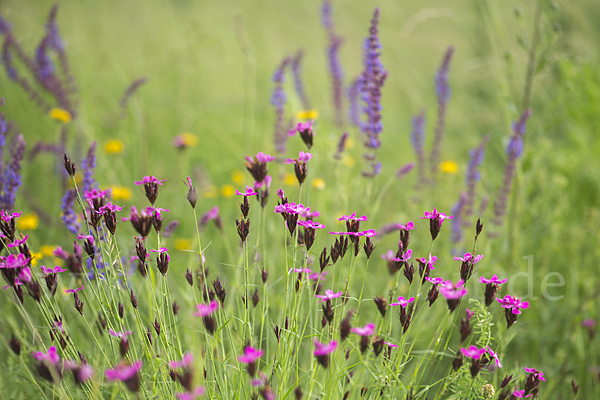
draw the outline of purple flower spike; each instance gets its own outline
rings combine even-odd
[[[210,315],[215,312],[218,308],[218,302],[214,299],[209,305],[201,304],[197,304],[197,309],[198,311],[193,314],[194,316],[199,317],[204,317]]]
[[[271,78],[274,84],[271,99],[271,103],[274,108],[276,116],[274,128],[274,139],[276,151],[281,154],[285,153],[287,137],[286,132],[285,109],[287,98],[284,87],[285,77],[285,70],[292,61],[291,57],[285,57],[282,61]]]
[[[413,302],[415,298],[413,297],[406,299],[405,298],[401,296],[402,297],[398,297],[398,302],[389,304],[389,306],[396,306],[400,305],[402,308],[406,308],[409,303]]]
[[[418,115],[412,118],[412,130],[410,136],[411,143],[417,158],[417,167],[419,178],[418,185],[422,185],[426,183],[425,158],[424,152],[425,132],[425,127],[426,121],[425,116],[425,112],[421,111]]]
[[[480,359],[482,355],[486,353],[486,349],[484,348],[479,349],[475,346],[470,346],[468,349],[462,348],[460,350],[462,354],[466,357],[473,359],[478,360]]]
[[[242,363],[248,364],[253,363],[257,360],[263,355],[263,351],[259,349],[256,349],[250,346],[249,346],[244,349],[244,354],[238,357],[238,361]]]
[[[343,70],[341,64],[339,53],[339,49],[344,42],[344,38],[340,36],[335,32],[332,17],[332,9],[331,0],[324,0],[321,8],[322,22],[327,32],[328,42],[327,55],[332,84],[332,98],[335,111],[336,121],[339,127],[344,125],[342,96],[343,88]]]
[[[480,277],[480,282],[486,284],[491,284],[498,285],[506,283],[508,280],[509,279],[505,279],[501,280],[494,274],[491,279],[487,279],[483,277]]]
[[[342,292],[338,292],[336,293],[332,291],[334,290],[328,289],[326,290],[325,291],[325,295],[315,295],[315,297],[322,299],[320,302],[320,303],[337,298],[341,297],[342,296]]]
[[[364,336],[368,336],[373,335],[375,331],[375,327],[374,323],[369,323],[363,327],[359,327],[351,328],[351,332],[358,334],[356,335]]]

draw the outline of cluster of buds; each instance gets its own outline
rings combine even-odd
[[[107,191],[93,189],[90,191],[85,191],[85,199],[88,204],[89,208],[89,223],[97,230],[102,217],[101,209],[106,203],[108,195]]]
[[[168,253],[168,249],[164,247],[159,248],[161,249],[155,250],[150,249],[152,250],[149,251],[158,253],[156,260],[158,270],[160,271],[163,276],[165,276],[168,270],[170,259],[170,257]]]
[[[74,306],[80,314],[81,315],[83,315],[83,307],[84,303],[80,299],[77,292],[83,289],[83,287],[77,287],[79,288],[71,289],[66,289],[65,292],[66,294],[72,293],[74,296]]]
[[[462,343],[469,337],[472,332],[472,328],[470,325],[470,321],[474,314],[474,312],[473,312],[468,309],[466,309],[466,317],[462,319],[461,320],[460,330],[461,338],[461,343]]]
[[[431,283],[432,283],[432,287],[428,293],[427,302],[428,300],[429,304],[430,308],[437,299],[439,295],[439,285],[440,285],[444,282],[442,277],[438,277],[432,278],[428,277],[425,279]]]
[[[303,184],[307,176],[308,171],[308,167],[307,162],[312,158],[312,154],[301,151],[300,150],[298,159],[286,159],[285,164],[294,164],[294,171],[300,186]]]
[[[349,242],[347,235],[340,235],[335,241],[330,250],[331,260],[334,265],[339,258],[343,259],[347,251]]]

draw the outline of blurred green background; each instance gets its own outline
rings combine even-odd
[[[58,23],[78,88],[78,118],[72,122],[68,149],[78,161],[92,141],[98,141],[98,166],[96,176],[101,185],[130,188],[133,197],[117,203],[145,205],[142,191],[132,184],[146,174],[170,179],[157,204],[172,210],[168,217],[181,223],[172,240],[193,240],[193,226],[181,180],[190,174],[205,195],[198,208],[201,213],[219,204],[230,243],[238,242],[235,232],[236,200],[227,195],[227,184],[241,190],[252,179],[243,169],[243,156],[262,151],[273,153],[274,112],[269,102],[272,88],[271,76],[282,58],[304,48],[303,76],[309,100],[319,112],[314,160],[309,180],[324,179],[324,190],[310,183],[310,206],[322,212],[326,224],[345,211],[369,215],[374,229],[391,222],[414,220],[434,206],[448,212],[463,189],[469,150],[489,135],[477,198],[490,197],[490,206],[481,219],[496,238],[484,237],[478,249],[486,255],[478,273],[505,276],[527,271],[526,256],[533,256],[533,295],[538,297],[521,317],[504,357],[504,367],[537,367],[549,377],[542,398],[568,398],[571,378],[582,384],[583,398],[593,398],[599,379],[588,368],[599,365],[598,338],[590,343],[579,322],[598,316],[599,273],[600,173],[600,68],[598,62],[600,4],[596,1],[431,1],[419,2],[334,0],[334,29],[346,39],[341,52],[346,84],[362,71],[362,47],[374,6],[381,7],[382,62],[390,73],[383,90],[382,176],[376,180],[380,189],[402,164],[416,160],[409,141],[410,118],[424,108],[427,116],[427,154],[433,134],[436,106],[433,77],[449,44],[456,48],[450,74],[451,97],[441,158],[458,163],[457,174],[442,174],[439,186],[415,193],[416,173],[392,182],[376,211],[362,201],[360,136],[355,127],[346,126],[354,142],[343,168],[344,189],[338,193],[331,156],[343,130],[334,125],[326,50],[326,34],[321,24],[320,1],[295,1],[60,1]],[[50,219],[31,232],[33,246],[68,245],[73,240],[58,218],[63,189],[59,178],[60,166],[54,155],[44,153],[25,163],[17,210],[44,212]],[[541,13],[531,105],[533,113],[527,128],[524,154],[518,166],[515,201],[511,203],[504,227],[494,229],[489,222],[502,179],[511,124],[521,113],[528,59],[538,3]],[[22,90],[1,73],[0,94],[7,101],[2,110],[24,135],[29,149],[36,141],[55,142],[60,134],[60,124],[38,109]],[[32,54],[41,36],[51,1],[0,1],[0,15],[11,23],[24,48]],[[226,247],[211,226],[205,234],[217,236],[207,252],[215,271],[231,276],[225,265]],[[386,265],[377,255],[395,246],[394,234],[380,241],[370,267],[387,283]],[[457,267],[451,260],[450,225],[443,232],[444,244],[436,244],[442,272]],[[132,80],[144,76],[149,80],[131,97],[125,118],[120,118],[119,99]],[[543,297],[541,282],[550,271],[564,275],[566,285],[547,290],[562,300],[551,301]],[[197,145],[181,151],[172,146],[174,137],[185,131],[197,136]],[[287,74],[288,117],[302,108]],[[111,138],[123,141],[123,153],[107,154],[103,148]],[[425,229],[414,240],[416,249],[425,255],[429,245]],[[283,168],[272,166],[273,191],[283,184]],[[528,282],[516,280],[515,293],[528,294]],[[291,139],[287,157],[302,149],[297,138]],[[269,217],[268,229],[279,229],[280,220]],[[298,195],[296,186],[283,186],[292,199]],[[314,248],[331,244],[324,233]],[[368,296],[378,295],[385,283],[369,290]],[[13,305],[5,301],[0,309],[10,315]],[[182,253],[181,259],[193,266],[194,259]],[[470,249],[471,231],[461,248]],[[182,273],[170,278],[183,285]],[[124,223],[121,231],[134,234]]]

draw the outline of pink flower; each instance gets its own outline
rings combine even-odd
[[[468,349],[462,348],[460,350],[464,356],[469,358],[476,359],[480,359],[482,355],[486,353],[486,349],[484,348],[479,349],[475,346],[470,346]]]
[[[525,391],[524,389],[519,391],[517,388],[516,388],[513,393],[513,395],[517,398],[524,398],[533,396],[534,395],[530,394],[526,396],[524,396]]]
[[[443,221],[447,219],[451,219],[455,217],[453,216],[447,216],[447,215],[443,213],[439,213],[435,207],[434,206],[434,210],[431,212],[425,212],[424,216],[419,218],[424,219],[439,219],[439,224],[441,228],[441,226]]]
[[[364,336],[368,336],[373,335],[375,331],[375,327],[374,323],[369,323],[363,327],[359,327],[351,328],[351,332],[358,334],[356,335]]]
[[[381,254],[381,256],[380,256],[383,260],[390,261],[394,260],[395,256],[395,252],[393,250],[389,250],[385,253]]]
[[[337,219],[340,221],[346,221],[350,220],[359,221],[366,221],[368,220],[366,216],[356,217],[356,211],[349,216],[347,216],[345,215]]]
[[[281,204],[276,206],[275,208],[275,212],[277,213],[281,213],[300,214],[308,212],[310,209],[309,207],[305,207],[301,204],[291,203],[287,203],[285,204]]]
[[[100,199],[106,197],[108,193],[106,190],[101,190],[93,189],[93,190],[85,192],[85,199],[87,200],[91,200]]]
[[[507,295],[501,299],[497,299],[501,306],[506,309],[511,309],[513,314],[521,314],[521,309],[529,308],[529,302],[522,302],[519,298],[510,296],[511,295]]]
[[[12,243],[7,244],[8,249],[9,248],[12,248],[17,247],[23,244],[27,241],[28,237],[28,235],[26,235],[21,239],[17,239]]]
[[[438,285],[444,283],[443,278],[439,277],[433,277],[435,278],[428,277],[424,278],[431,283],[435,285]]]
[[[398,302],[389,304],[389,306],[397,306],[399,305],[403,307],[401,308],[406,308],[406,307],[409,303],[413,302],[415,298],[413,297],[412,297],[409,299],[405,299],[405,298],[401,296],[399,297],[398,298]]]
[[[546,382],[546,380],[543,376],[544,374],[540,371],[534,368],[529,368],[525,367],[524,370],[540,380],[541,381]]]
[[[188,352],[186,353],[185,353],[182,360],[180,361],[173,361],[169,362],[169,366],[174,369],[177,368],[185,368],[189,366],[193,361],[193,354]]]
[[[495,275],[493,275],[491,279],[487,279],[483,277],[480,277],[480,282],[486,284],[495,284],[499,285],[504,283],[507,282],[508,279],[501,280]]]
[[[12,254],[5,258],[4,257],[3,263],[0,263],[0,268],[6,268],[10,269],[19,268],[23,267],[27,265],[30,259],[26,258],[25,255],[21,254],[16,255]]]
[[[358,232],[355,233],[354,236],[361,237],[372,237],[377,235],[378,233],[373,229],[369,229],[369,230]]]
[[[464,257],[455,257],[452,259],[459,261],[475,264],[480,261],[483,257],[483,255],[473,255],[470,253],[465,253]]]
[[[308,228],[317,229],[322,229],[326,227],[326,226],[322,224],[311,220],[306,220],[308,221],[298,221],[298,225]]]
[[[337,347],[337,342],[333,341],[327,344],[323,344],[319,342],[319,341],[315,339],[314,342],[316,348],[313,354],[316,356],[323,356],[328,355],[335,351]]]
[[[99,210],[95,212],[103,215],[107,214],[114,213],[117,211],[121,211],[122,207],[115,205],[114,205],[110,202],[107,203],[107,204],[99,208]]]
[[[22,212],[12,213],[13,214],[8,213],[4,213],[6,212],[2,209],[0,212],[1,218],[4,222],[10,222],[12,219],[20,217],[22,214]]]
[[[79,288],[71,289],[67,289],[66,288],[65,293],[75,293],[83,289],[83,287],[77,287]]]
[[[200,397],[204,395],[206,391],[205,387],[199,386],[192,390],[192,392],[180,393],[176,393],[176,397],[180,400],[194,400],[198,397]]]
[[[398,346],[399,345],[389,342],[383,342],[387,345],[392,348],[397,348]]]
[[[199,304],[197,305],[197,309],[198,311],[193,314],[194,316],[199,317],[205,317],[212,314],[213,313],[218,309],[218,303],[216,300],[212,300],[208,305],[203,304]]]
[[[252,164],[255,160],[254,159],[260,163],[264,163],[271,162],[275,160],[275,157],[264,153],[262,152],[258,152],[255,158],[248,156],[245,157],[246,161],[247,161]]]
[[[466,311],[466,319],[469,320],[472,318],[475,313],[475,312],[472,311],[467,308]]]
[[[94,242],[94,237],[91,235],[85,235],[79,234],[76,239],[85,239],[89,241],[93,244]]]
[[[24,267],[18,274],[18,279],[23,282],[30,283],[32,279],[32,275],[31,271],[29,267]]]
[[[499,368],[502,368],[502,363],[501,365],[500,361],[498,357],[498,354],[493,351],[488,345],[487,348],[487,353],[494,359],[496,363]]]
[[[288,159],[283,163],[286,164],[290,164],[305,163],[309,161],[312,157],[312,154],[307,152],[301,151],[300,150],[298,159]]]
[[[247,188],[246,192],[241,192],[237,190],[236,191],[236,195],[247,196],[257,195],[259,193],[255,192],[252,188]]]
[[[414,229],[416,228],[413,222],[411,221],[407,223],[406,224],[406,225],[399,224],[398,227],[399,228],[403,230],[409,231]]]
[[[432,256],[430,252],[428,259],[424,257],[420,258],[417,259],[417,261],[427,266],[430,270],[434,270],[436,268],[432,267],[437,263],[437,256]]]
[[[122,363],[118,364],[112,369],[106,369],[105,374],[107,380],[112,381],[118,380],[119,381],[125,381],[135,376],[142,366],[142,360],[138,360],[131,365],[127,365]]]
[[[325,276],[328,275],[328,272],[326,271],[320,273],[318,272],[311,273],[308,277],[309,280],[313,280],[317,281],[321,280],[325,280]]]
[[[405,252],[404,252],[400,258],[392,258],[391,260],[398,262],[407,262],[412,256],[412,251],[413,250],[409,249]]]
[[[249,346],[244,349],[244,354],[238,357],[238,361],[242,363],[249,364],[254,362],[260,358],[263,354],[263,351],[259,349],[256,349],[250,346]]]
[[[109,330],[109,334],[114,337],[121,339],[131,335],[132,332],[131,331],[119,332],[115,332],[112,328],[110,329]]]
[[[61,357],[57,354],[56,347],[52,346],[48,349],[47,353],[37,352],[33,352],[32,355],[35,359],[41,362],[46,362],[55,366],[59,363]]]
[[[135,185],[139,185],[154,184],[162,185],[164,181],[168,180],[167,179],[159,180],[157,179],[153,176],[146,176],[141,180],[143,181],[134,181]]]
[[[304,122],[299,122],[296,126],[296,127],[289,131],[288,132],[288,136],[294,136],[296,132],[301,132],[307,130],[311,133],[312,133],[312,129],[314,122],[315,121],[308,121]]]
[[[596,321],[593,319],[586,319],[581,322],[581,326],[585,328],[592,328],[596,326]]]
[[[449,280],[442,283],[440,287],[440,292],[446,299],[451,300],[458,299],[462,297],[467,293],[467,289],[463,288],[464,284],[464,280],[459,280],[455,285]]]
[[[315,295],[315,297],[323,299],[320,302],[320,303],[337,298],[341,297],[342,293],[343,292],[334,293],[333,290],[328,289],[326,290],[325,291],[325,295]]]
[[[40,267],[43,273],[50,274],[55,273],[66,272],[66,269],[64,269],[59,266],[57,266],[53,268],[48,268],[43,265]]]

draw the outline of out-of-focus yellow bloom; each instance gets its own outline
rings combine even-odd
[[[193,134],[188,132],[184,132],[176,136],[173,142],[173,145],[178,148],[182,149],[188,147],[193,147],[197,145],[198,141],[198,140],[197,136]]]
[[[314,188],[319,189],[324,189],[325,187],[325,181],[321,178],[314,178],[311,183]]]
[[[342,211],[338,213],[338,214],[335,218],[335,222],[338,224],[344,224],[345,226],[345,221],[341,221],[338,219],[345,215],[347,215],[345,211]]]
[[[354,146],[354,140],[352,138],[348,137],[345,142],[344,147],[344,148],[349,149],[353,148]]]
[[[42,252],[32,252],[31,255],[32,257],[31,262],[32,266],[37,266],[38,262],[39,259],[40,261],[43,257],[43,256]]]
[[[294,185],[298,184],[298,182],[295,175],[291,173],[287,173],[284,175],[283,182],[286,185]]]
[[[453,174],[457,173],[459,168],[457,163],[453,161],[449,160],[450,161],[446,161],[440,162],[439,167],[442,172],[447,173]]]
[[[218,196],[218,189],[215,185],[211,185],[206,187],[205,187],[200,190],[203,197],[206,198],[214,198]]]
[[[113,200],[127,200],[131,199],[132,195],[132,193],[130,189],[125,187],[115,186],[109,187],[112,191]]]
[[[42,255],[45,256],[53,256],[53,251],[58,247],[54,245],[42,245],[40,249]]]
[[[74,176],[75,181],[78,185],[82,180],[83,176],[81,172],[77,171]],[[69,179],[68,184],[71,188],[75,188],[74,187],[72,180]]]
[[[232,180],[235,184],[239,185],[243,184],[245,180],[245,176],[242,170],[234,170],[231,176]]]
[[[179,238],[181,239],[176,239],[174,244],[176,249],[180,251],[191,250],[192,248],[192,242],[190,241],[191,240]]]
[[[104,149],[105,153],[110,154],[118,154],[123,152],[124,150],[124,142],[118,139],[111,139],[107,141],[106,141],[104,145]]]
[[[344,155],[343,160],[344,165],[347,167],[352,167],[354,166],[356,162],[354,158],[352,156],[348,155]]]
[[[32,214],[26,214],[21,216],[17,221],[17,228],[20,230],[33,230],[37,229],[39,222],[38,216],[36,214],[30,213]]]
[[[319,114],[317,110],[306,110],[304,111],[298,111],[296,114],[297,119],[306,119],[315,120],[317,119]]]
[[[225,197],[230,197],[235,195],[235,188],[231,185],[226,184],[221,187],[221,195]]]
[[[49,113],[50,117],[66,124],[70,123],[72,119],[71,114],[67,111],[62,109],[56,108],[52,108]]]

